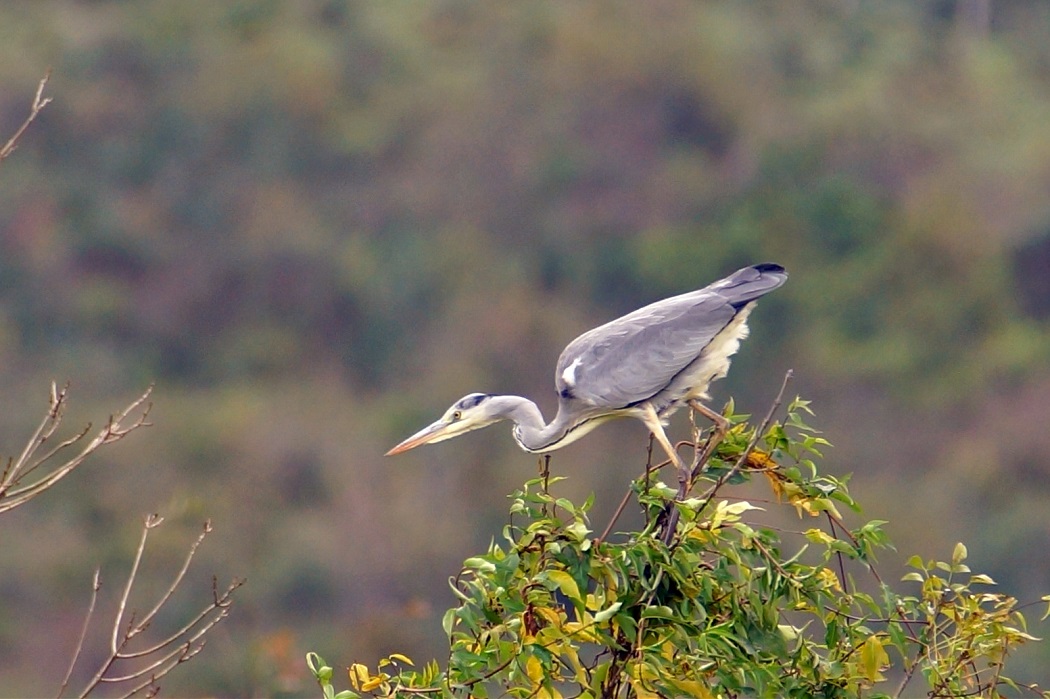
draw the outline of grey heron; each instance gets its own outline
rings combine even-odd
[[[680,485],[685,486],[685,467],[662,428],[672,412],[687,404],[713,421],[722,433],[728,425],[723,417],[702,405],[711,382],[727,374],[731,358],[748,333],[747,320],[756,300],[784,284],[788,275],[781,265],[766,263],[745,267],[702,289],[660,300],[580,335],[563,350],[556,364],[555,382],[559,405],[554,419],[547,424],[535,402],[521,396],[471,393],[453,403],[441,418],[387,451],[388,457],[422,445],[442,441],[507,419],[514,423],[513,436],[519,447],[530,453],[546,453],[570,444],[606,421],[627,416],[641,420],[677,467]]]

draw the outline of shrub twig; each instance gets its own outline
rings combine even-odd
[[[155,514],[145,516],[141,537],[111,627],[109,652],[91,679],[78,696],[82,699],[102,685],[125,685],[123,699],[147,690],[147,696],[154,696],[159,689],[157,682],[180,664],[192,659],[205,645],[205,634],[229,615],[233,593],[246,582],[235,578],[224,590],[220,590],[217,580],[212,578],[212,602],[177,630],[143,648],[131,649],[132,642],[149,628],[161,610],[170,600],[181,583],[201,543],[212,530],[210,521],[205,522],[202,531],[189,548],[181,567],[166,590],[150,610],[139,619],[133,611],[125,624],[124,618],[140,567],[150,532],[162,524],[165,519]],[[69,669],[57,696],[61,699],[68,686],[73,670],[83,651],[87,629],[94,613],[98,591],[101,586],[99,574],[96,570],[91,600],[84,623]],[[128,664],[138,659],[145,664],[115,671],[121,663]]]
[[[77,434],[55,444],[51,449],[38,455],[41,450],[53,437],[61,424],[67,400],[68,384],[59,389],[53,381],[51,385],[49,410],[17,459],[9,459],[0,477],[0,514],[13,510],[51,488],[77,468],[101,447],[120,440],[140,428],[152,425],[147,419],[153,404],[147,402],[153,389],[152,385],[140,396],[117,414],[110,417],[105,426],[75,455],[29,483],[23,485],[23,480],[84,439],[92,429],[90,424]]]
[[[43,108],[47,106],[53,99],[49,97],[43,97],[43,93],[51,74],[50,68],[39,82],[29,114],[22,124],[0,150],[0,162],[6,159],[16,148],[19,139],[37,117]]]

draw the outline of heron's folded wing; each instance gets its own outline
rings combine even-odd
[[[736,314],[737,310],[724,296],[702,290],[655,303],[583,334],[567,346],[557,362],[556,386],[563,397],[570,397],[601,407],[620,408],[648,399],[667,386],[675,376],[691,363]]]

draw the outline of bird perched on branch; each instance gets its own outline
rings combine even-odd
[[[532,453],[546,453],[570,444],[603,423],[616,418],[632,417],[642,421],[676,466],[682,485],[688,477],[687,470],[662,428],[667,418],[685,404],[712,420],[721,434],[727,427],[726,419],[703,405],[710,382],[727,375],[731,357],[748,334],[747,319],[757,300],[782,285],[788,276],[781,265],[766,263],[743,268],[705,288],[656,302],[589,331],[569,343],[557,361],[555,379],[559,403],[555,418],[547,424],[535,403],[521,396],[471,393],[455,402],[440,419],[393,447],[386,455],[398,454],[421,445],[442,441],[507,419],[514,423],[513,437],[521,448]]]

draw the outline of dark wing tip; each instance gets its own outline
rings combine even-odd
[[[781,265],[774,263],[761,263],[752,266],[753,269],[761,273],[769,273],[784,274],[786,277],[786,269]]]
[[[788,275],[784,267],[775,263],[759,263],[740,270],[712,286],[717,288],[717,292],[726,298],[731,305],[738,309],[754,301],[784,284],[787,279]]]

